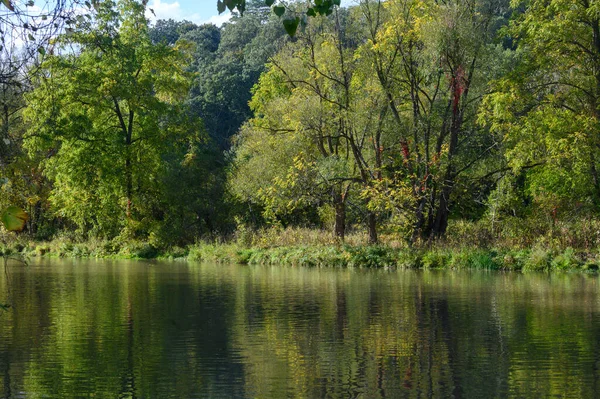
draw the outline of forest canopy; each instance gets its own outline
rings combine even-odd
[[[120,0],[91,3],[84,16],[69,19],[68,29],[60,29],[38,47],[22,73],[0,81],[0,210],[15,206],[26,211],[25,233],[42,240],[65,234],[81,239],[147,240],[157,245],[181,245],[205,238],[226,239],[252,229],[298,227],[325,230],[342,242],[350,232],[363,231],[373,245],[386,236],[410,245],[439,239],[471,229],[490,239],[543,234],[574,223],[597,219],[600,209],[599,153],[600,19],[596,1],[422,0],[363,0],[345,8],[337,1],[291,2],[262,1],[218,1],[218,11],[233,10],[232,18],[220,27],[172,20],[148,21],[145,1]]]

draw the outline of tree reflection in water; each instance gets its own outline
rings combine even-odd
[[[25,268],[15,266],[8,275],[15,307],[0,316],[0,385],[3,397],[67,397],[95,395],[99,397],[275,397],[437,397],[560,396],[593,397],[598,387],[599,286],[596,276],[576,275],[428,272],[374,272],[274,267],[245,267],[202,264],[51,260]],[[0,279],[3,296],[9,282],[4,274]]]

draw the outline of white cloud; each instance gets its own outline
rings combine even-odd
[[[228,22],[231,16],[230,12],[228,11],[222,14],[213,16],[206,21],[206,23],[211,23],[217,26],[221,26],[223,23]]]
[[[193,22],[197,24],[212,23],[219,26],[230,18],[229,12],[217,16],[213,16],[207,20],[206,18],[202,18],[199,13],[189,13],[182,9],[180,3],[177,1],[170,3],[166,1],[156,0],[152,0],[152,2],[148,4],[148,8],[146,12],[146,16],[150,21],[154,22],[158,19],[172,19],[178,21],[185,20]],[[151,8],[154,12],[154,15],[150,10]]]

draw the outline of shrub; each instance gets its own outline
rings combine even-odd
[[[428,269],[442,268],[446,266],[450,263],[451,257],[450,253],[448,251],[433,249],[435,250],[429,250],[424,253],[422,257],[422,264],[423,268]]]
[[[559,270],[567,270],[581,267],[583,263],[577,256],[573,248],[569,247],[557,256],[552,259],[551,264],[552,269]]]
[[[537,247],[530,251],[529,256],[524,260],[523,269],[525,271],[545,271],[549,270],[551,266],[552,256],[551,252],[545,248]]]

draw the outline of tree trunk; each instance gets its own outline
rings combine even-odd
[[[132,148],[132,137],[134,117],[134,112],[130,110],[126,137],[126,184],[127,205],[126,212],[127,218],[131,218],[132,201],[133,189],[133,178],[131,154]]]
[[[378,243],[377,224],[376,215],[374,212],[368,211],[367,216],[367,220],[369,236],[369,244],[374,245]]]
[[[449,212],[449,198],[451,194],[452,189],[452,185],[448,184],[444,184],[439,200],[438,208],[437,208],[434,225],[431,230],[431,235],[436,238],[439,238],[445,234],[447,229],[448,224]]]
[[[592,179],[594,187],[595,195],[593,199],[593,202],[596,207],[600,207],[600,181],[597,170],[596,165],[593,149],[590,152],[590,174],[592,175]]]
[[[413,230],[410,242],[411,245],[417,241],[423,234],[423,228],[425,224],[425,218],[424,211],[426,199],[425,196],[418,201],[416,210],[415,214],[416,218],[413,228]]]
[[[345,236],[345,227],[346,229],[345,221],[346,215],[345,202],[343,197],[338,193],[334,193],[333,197],[334,203],[335,216],[334,233],[334,237],[344,242]]]
[[[131,218],[132,198],[133,185],[132,178],[131,162],[130,155],[130,148],[127,148],[127,152],[125,164],[126,182],[126,216],[129,220]]]

